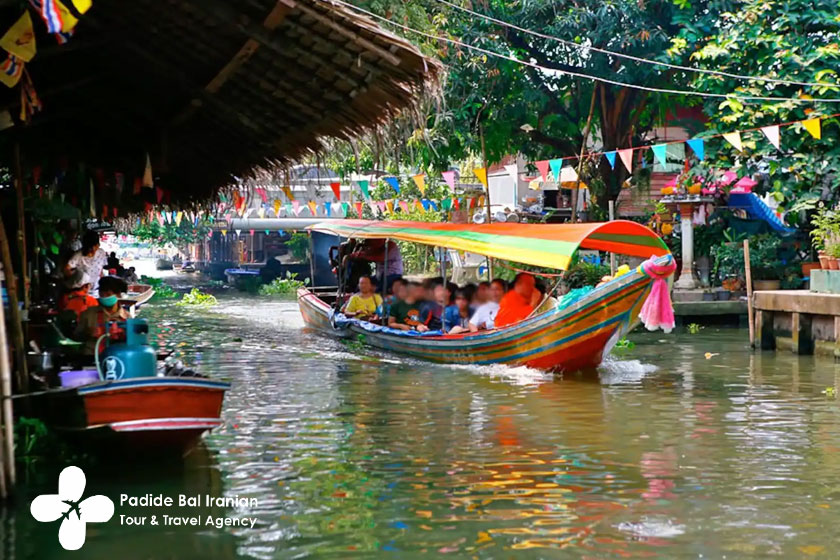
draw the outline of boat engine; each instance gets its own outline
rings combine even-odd
[[[97,360],[97,368],[102,379],[109,380],[144,377],[154,377],[157,373],[157,353],[148,343],[149,325],[145,319],[132,318],[116,324],[126,332],[126,342],[108,342],[106,347]]]

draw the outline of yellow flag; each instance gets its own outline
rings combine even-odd
[[[296,199],[295,198],[289,186],[282,186],[281,189],[290,201],[294,201]]]
[[[483,184],[485,188],[488,188],[487,174],[487,170],[484,166],[480,168],[474,168],[474,172],[479,181]]]
[[[312,216],[316,216],[317,212],[317,206],[316,202],[312,201],[308,201],[308,206],[311,212]]]
[[[273,206],[276,217],[279,217],[279,211],[281,207],[282,203],[279,199],[275,199],[274,202]]]
[[[425,175],[421,173],[422,174],[413,175],[412,177],[414,181],[423,196],[425,193]]]
[[[724,133],[723,136],[729,143],[739,151],[742,151],[742,145],[741,136],[739,131],[728,133]]]
[[[804,127],[813,137],[817,139],[821,139],[821,126],[819,117],[818,118],[810,119],[801,121],[801,123]]]
[[[422,204],[420,200],[415,200],[415,204],[417,208],[421,213],[425,213],[425,209]]]
[[[394,201],[390,199],[385,201],[386,205],[386,208],[389,214],[392,214],[394,211]]]
[[[36,42],[32,20],[28,9],[18,20],[0,39],[0,46],[8,52],[27,62],[31,60],[36,53]]]
[[[91,8],[92,4],[92,0],[55,0],[55,4],[60,14],[62,25],[62,31],[65,32],[71,31],[78,24],[78,20],[66,6],[68,3],[74,7],[76,12],[83,14]]]
[[[176,226],[180,226],[183,216],[183,212],[182,211],[178,211],[175,218]]]

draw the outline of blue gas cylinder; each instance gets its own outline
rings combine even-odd
[[[148,343],[148,336],[149,328],[146,319],[127,319],[125,323],[126,343],[110,343],[100,357],[100,374],[104,379],[109,380],[143,377],[154,377],[157,372],[157,358],[155,350]]]

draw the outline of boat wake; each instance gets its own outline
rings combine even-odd
[[[607,356],[599,367],[600,380],[602,384],[606,385],[629,384],[639,383],[645,376],[654,372],[658,369],[655,365],[643,363],[638,360],[620,360],[612,356]]]
[[[513,367],[502,364],[480,365],[452,365],[451,368],[459,370],[465,370],[515,385],[521,386],[536,385],[554,381],[554,374],[531,368],[524,366]]]

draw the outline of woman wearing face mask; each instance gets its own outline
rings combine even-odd
[[[116,328],[116,322],[129,318],[128,312],[119,305],[119,296],[128,290],[126,282],[118,277],[106,276],[99,280],[98,306],[86,309],[80,316],[75,334],[76,339],[84,342],[84,353],[94,355],[96,342],[106,331],[107,323],[113,323],[109,330],[112,340],[119,340],[124,337],[124,333]]]

